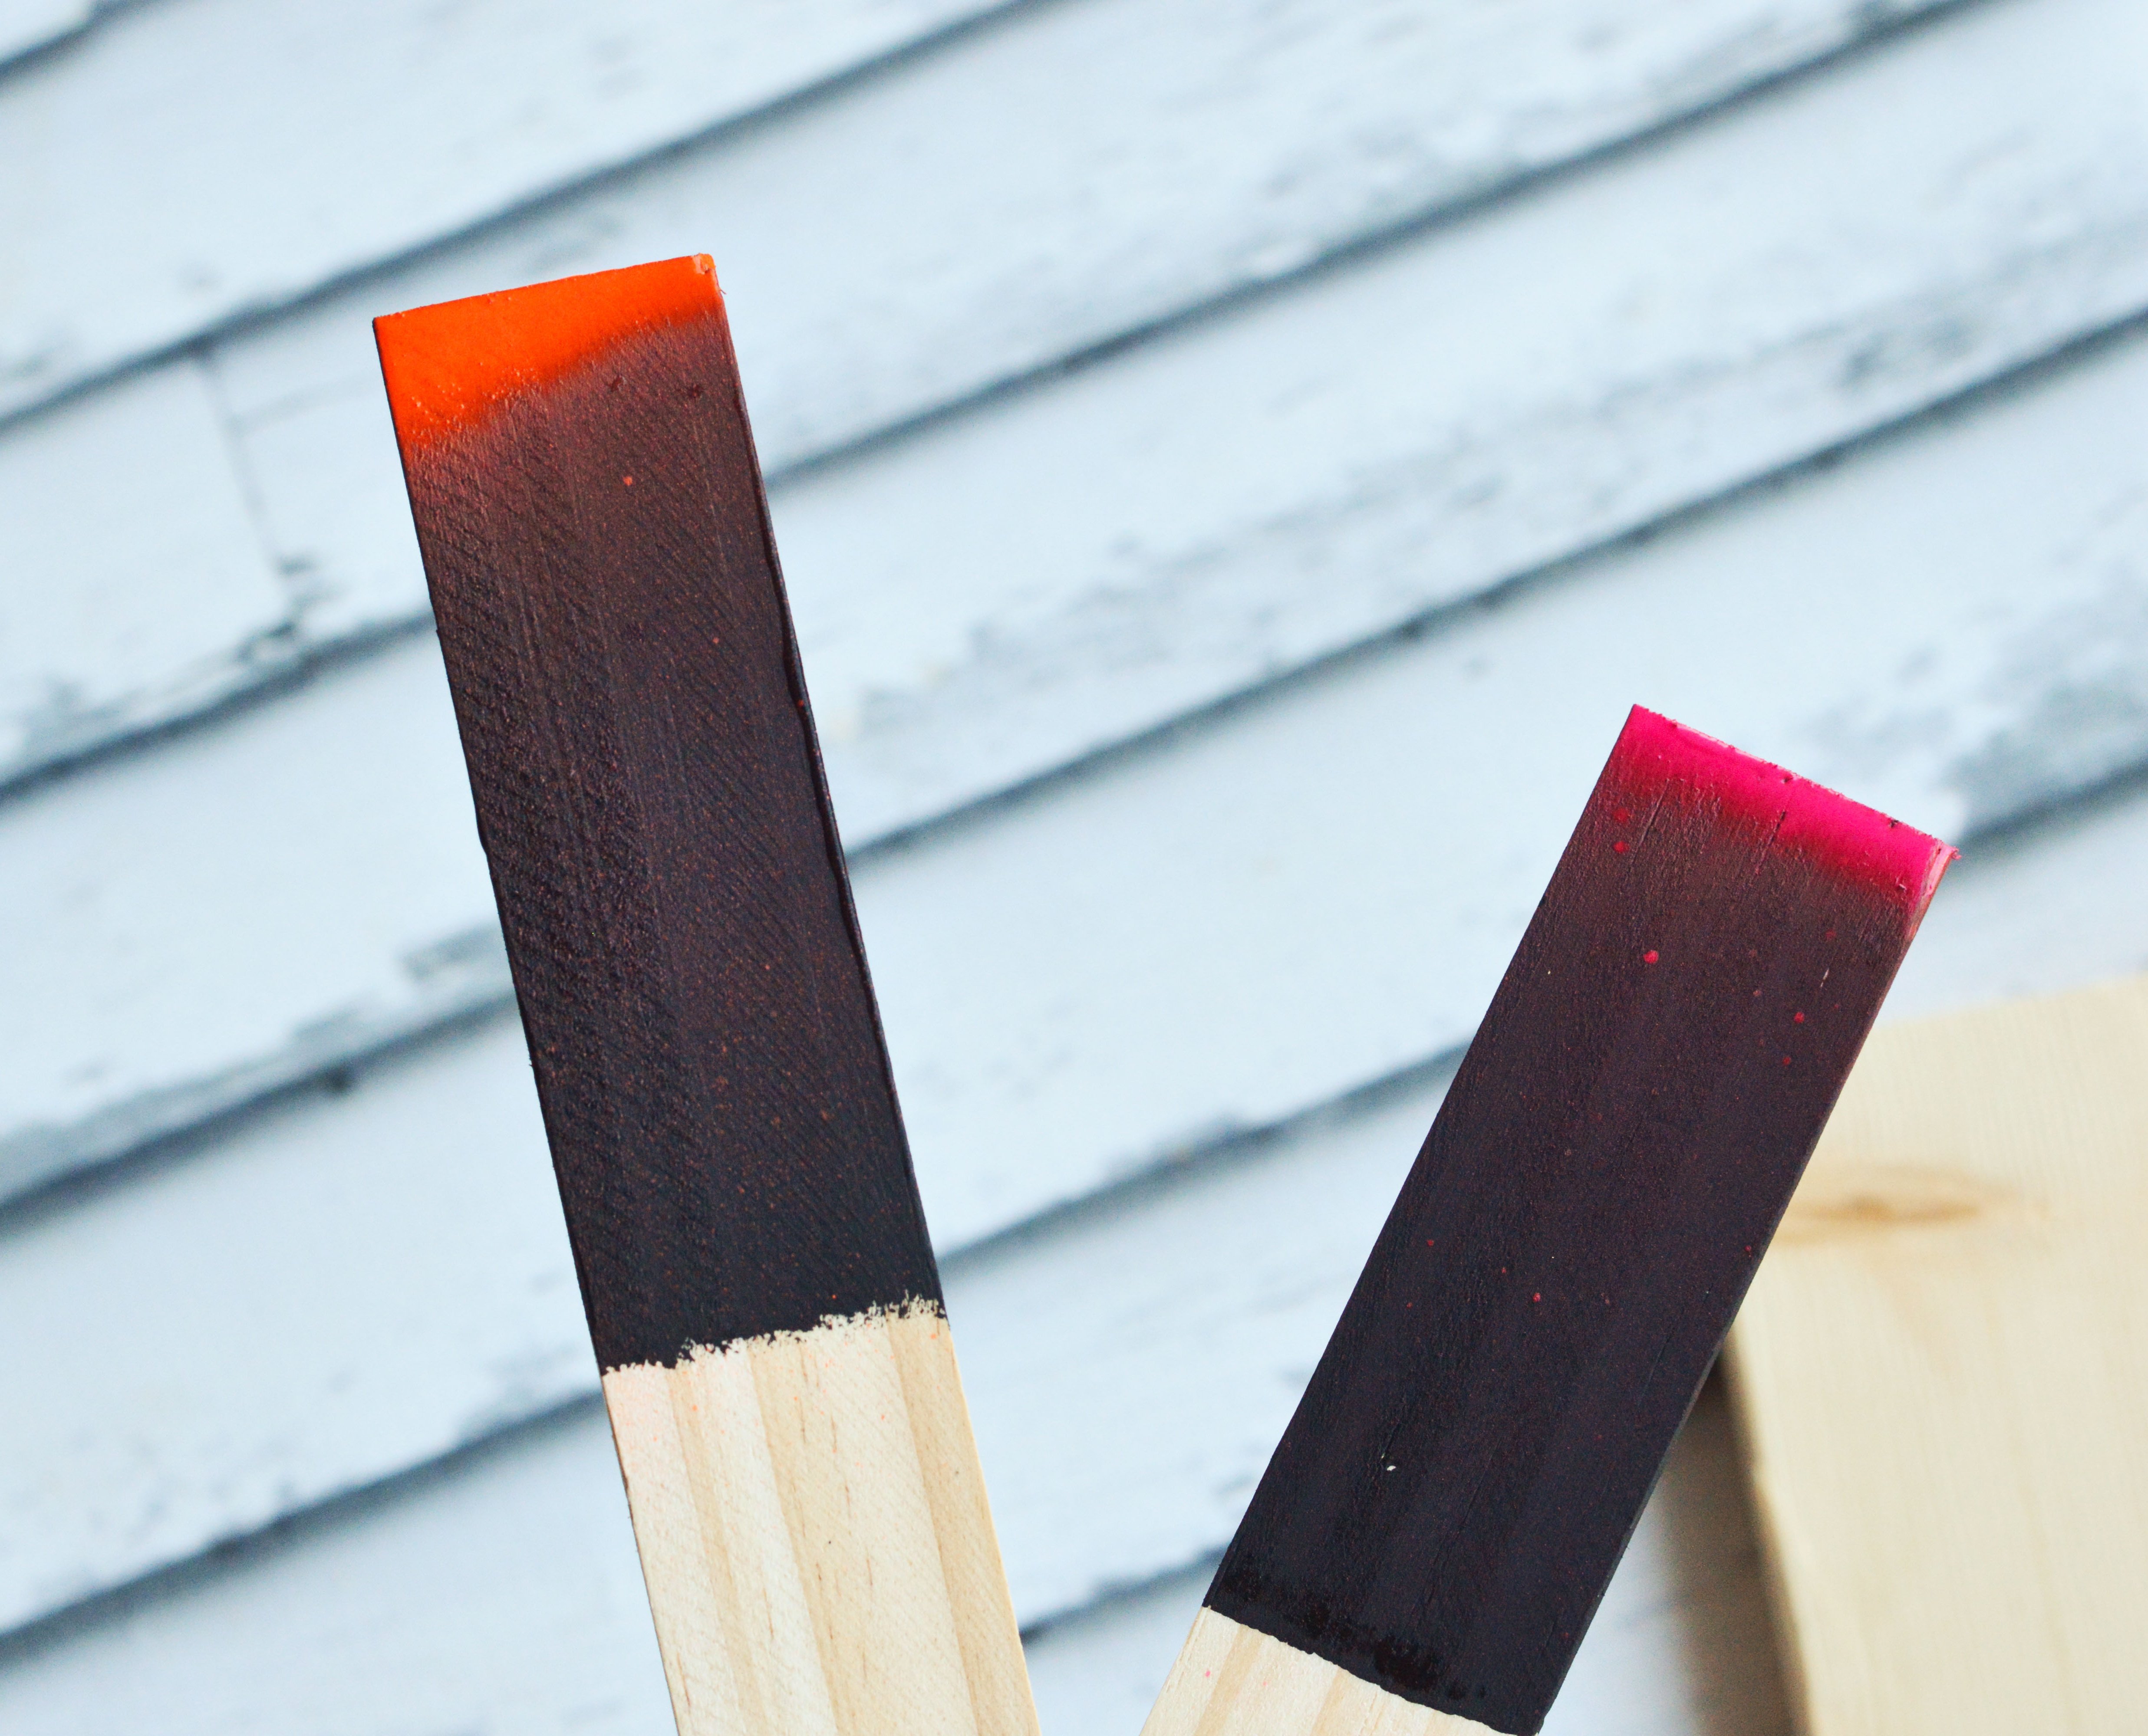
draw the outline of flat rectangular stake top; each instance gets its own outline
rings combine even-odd
[[[1258,1634],[1418,1708],[1510,1733],[1538,1730],[1947,862],[1946,845],[1638,707],[1631,715],[1207,1596],[1195,1643],[1243,1653]],[[1182,1658],[1150,1729],[1240,1728],[1220,1689]],[[1245,1730],[1282,1731],[1248,1701]]]

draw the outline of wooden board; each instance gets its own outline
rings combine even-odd
[[[2094,1736],[2140,1728],[2148,1693],[2148,977],[1900,1026],[1876,1036],[1852,1080],[1737,1325],[1730,1364],[1796,1692],[1808,1736]]]

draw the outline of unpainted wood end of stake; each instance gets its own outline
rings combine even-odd
[[[1473,1720],[1402,1699],[1330,1663],[1205,1608],[1201,1610],[1143,1729],[1142,1736],[1489,1736],[1487,1727]]]
[[[606,1372],[604,1385],[681,1736],[826,1736],[867,1730],[891,1736],[1017,1736],[1036,1730],[1015,1625],[946,1321],[936,1306],[921,1303],[697,1352],[672,1367],[644,1363]]]

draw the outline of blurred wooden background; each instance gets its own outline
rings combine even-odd
[[[1643,701],[1965,844],[1895,1005],[1924,1011],[2148,965],[2148,34],[2138,0],[627,0],[599,9],[551,0],[5,0],[0,65],[0,1724],[32,1733],[660,1732],[669,1717],[467,799],[366,320],[424,301],[691,250],[712,253],[726,288],[889,1033],[1047,1732],[1132,1733],[1629,702]],[[1696,1413],[1553,1720],[1568,1734],[1787,1729],[1734,1442],[1713,1390]]]

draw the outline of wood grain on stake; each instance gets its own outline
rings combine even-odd
[[[577,1266],[678,1720],[686,1732],[1027,1733],[1036,1723],[797,661],[720,299],[708,260],[693,258],[444,304],[378,321],[382,362]]]
[[[2139,1730],[2148,1697],[2148,978],[1896,1026],[1875,1037],[1817,1152],[1729,1342],[1729,1362],[1796,1694],[1809,1736],[1978,1736]]]
[[[1150,1736],[1538,1728],[1946,863],[1945,845],[1639,708],[1629,719],[1215,1580],[1147,1727]]]

